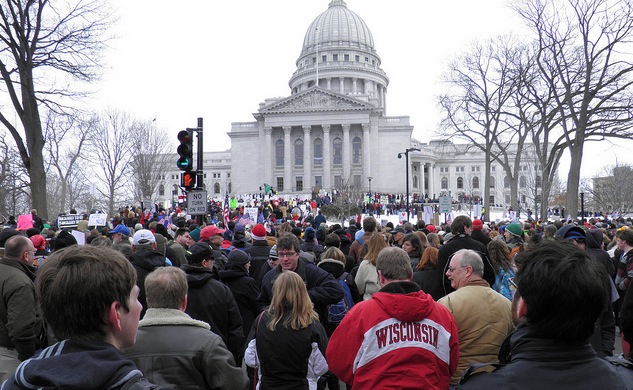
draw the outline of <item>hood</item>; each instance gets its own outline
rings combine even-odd
[[[327,258],[329,259],[323,259],[318,263],[318,267],[326,271],[331,274],[337,279],[342,275],[345,270],[344,268],[344,264],[337,260]]]
[[[33,388],[86,389],[108,389],[114,387],[119,387],[131,379],[142,375],[132,361],[123,358],[114,346],[101,342],[92,343],[64,340],[46,349],[37,357],[26,360],[17,370],[14,376],[7,381],[17,388]],[[77,375],[77,373],[89,373],[89,375]]]
[[[181,266],[181,268],[186,274],[188,285],[191,288],[199,288],[205,285],[210,279],[214,279],[214,274],[212,269],[208,268],[194,266],[186,264]]]
[[[232,263],[227,263],[225,269],[219,271],[219,277],[221,280],[232,279],[242,277],[247,277],[248,273],[243,265]]]
[[[603,243],[604,237],[602,233],[599,229],[590,229],[586,232],[587,246],[589,248],[595,248],[602,249],[602,245]]]
[[[378,292],[374,293],[372,297],[388,315],[402,322],[415,322],[420,321],[429,316],[430,313],[434,307],[434,302],[432,296],[423,292],[414,282],[393,282],[384,287]]]
[[[132,264],[138,267],[142,268],[146,270],[151,271],[159,267],[165,266],[167,265],[165,256],[160,253],[156,251],[143,251],[141,252],[137,252],[132,254],[131,260]]]

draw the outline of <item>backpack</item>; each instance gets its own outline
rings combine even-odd
[[[344,292],[344,296],[338,303],[332,304],[327,305],[327,317],[329,324],[339,324],[342,320],[346,314],[354,305],[350,289],[345,280],[348,274],[347,272],[343,272],[343,274],[337,279],[342,288]]]

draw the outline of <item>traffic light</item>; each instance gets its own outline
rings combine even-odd
[[[193,166],[193,129],[189,130],[183,130],[178,133],[177,137],[180,143],[177,149],[177,151],[179,158],[176,163],[179,169],[187,172],[191,170]],[[195,184],[195,177],[194,182]]]
[[[181,186],[186,189],[189,190],[193,189],[196,185],[196,177],[197,173],[194,171],[189,171],[181,173]]]

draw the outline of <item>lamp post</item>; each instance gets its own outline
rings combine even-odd
[[[409,152],[414,151],[420,151],[420,149],[416,148],[409,148],[404,151],[406,152],[398,153],[398,158],[401,159],[403,154],[405,155],[406,171],[406,201],[407,217],[407,221],[409,221]]]
[[[373,198],[371,188],[371,182],[373,178],[373,177],[370,176],[366,179],[368,179],[369,185],[369,191],[368,191],[370,195],[370,199]]]
[[[584,204],[584,191],[582,191],[581,193],[580,191],[581,203],[581,221],[584,226],[585,221]]]

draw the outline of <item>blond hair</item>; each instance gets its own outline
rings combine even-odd
[[[297,273],[290,271],[285,271],[278,276],[273,285],[273,291],[272,302],[268,309],[269,320],[267,325],[269,330],[274,331],[280,322],[287,328],[295,330],[306,328],[314,322],[318,320],[318,316],[309,297],[305,284],[301,278]]]
[[[382,249],[388,246],[384,238],[381,234],[374,234],[368,241],[367,245],[368,249],[367,253],[364,258],[368,261],[375,266],[378,255]]]

